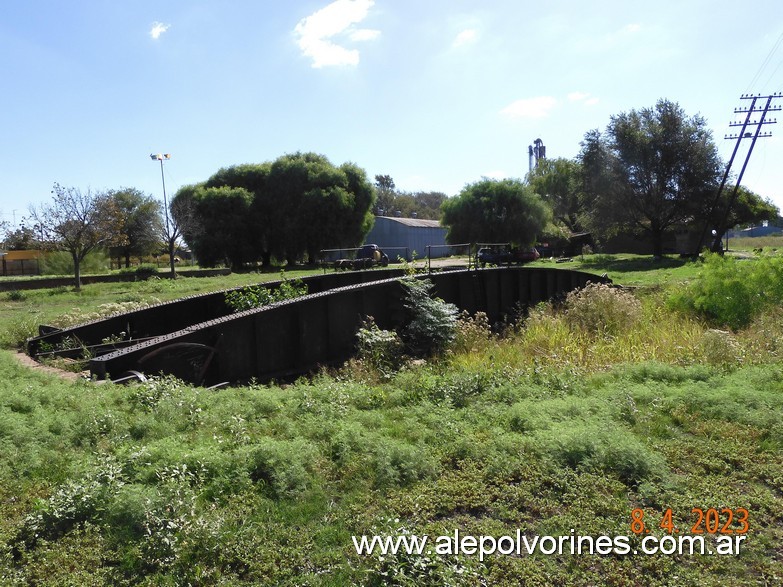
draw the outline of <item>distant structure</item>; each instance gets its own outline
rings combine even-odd
[[[365,244],[376,244],[386,252],[392,260],[400,256],[411,262],[414,250],[418,258],[427,257],[427,245],[437,245],[441,246],[431,250],[431,257],[447,256],[453,253],[448,247],[444,247],[445,243],[446,227],[441,226],[439,220],[432,220],[413,218],[405,218],[395,215],[394,217],[388,216],[376,216],[374,225],[365,239]]]
[[[546,148],[540,138],[537,138],[529,148],[529,171],[533,172],[532,171],[534,167],[538,165],[538,160],[546,158]]]

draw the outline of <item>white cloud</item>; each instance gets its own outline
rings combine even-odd
[[[374,4],[374,0],[336,0],[302,20],[296,25],[294,32],[298,39],[298,44],[304,55],[312,59],[314,68],[329,66],[347,65],[356,66],[359,61],[359,52],[355,49],[349,49],[334,42],[332,38],[345,34],[350,41],[366,41],[375,39],[380,35],[380,31],[367,29],[353,29],[352,27],[366,18],[370,9]]]
[[[591,106],[595,105],[599,103],[599,99],[586,92],[575,91],[568,94],[567,99],[572,102],[580,102],[587,106]]]
[[[150,37],[153,39],[157,39],[165,32],[170,28],[170,24],[164,24],[156,21],[152,23],[152,26],[149,32]]]
[[[589,98],[590,94],[585,92],[575,91],[576,92],[569,93],[567,97],[569,101],[576,102],[585,100]]]
[[[624,33],[631,34],[635,33],[641,30],[641,26],[639,24],[633,23],[625,26],[622,30]]]
[[[549,96],[538,97],[518,100],[510,104],[500,111],[501,113],[511,118],[516,119],[526,118],[533,119],[538,119],[547,117],[552,108],[557,104],[557,100],[553,97]]]
[[[452,47],[457,48],[474,42],[477,38],[477,31],[474,29],[465,29],[458,34],[455,38],[452,44]]]
[[[351,32],[349,36],[350,40],[358,42],[365,41],[370,41],[375,39],[380,36],[381,32],[377,30],[369,29],[358,29]]]

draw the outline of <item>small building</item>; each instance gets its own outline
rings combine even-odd
[[[377,244],[393,260],[402,257],[409,261],[415,256],[420,259],[427,257],[427,247],[431,245],[430,254],[431,258],[448,256],[452,254],[452,249],[446,245],[446,228],[440,225],[440,221],[414,218],[376,216],[374,225],[365,239],[365,244]]]
[[[35,250],[17,250],[13,251],[0,251],[2,269],[0,275],[5,276],[36,275],[40,275],[40,259],[42,255],[41,251]]]

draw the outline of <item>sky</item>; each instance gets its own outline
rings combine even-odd
[[[205,180],[223,166],[271,161],[286,153],[313,151],[327,156],[336,166],[350,160],[364,169],[369,176],[390,175],[400,191],[441,191],[450,196],[483,177],[524,177],[528,170],[528,146],[540,137],[550,157],[576,157],[586,131],[605,128],[612,115],[653,106],[660,97],[678,102],[689,116],[704,116],[724,159],[728,159],[735,143],[724,139],[745,93],[771,94],[783,90],[783,11],[778,0],[757,0],[750,3],[693,0],[634,2],[623,0],[566,1],[476,0],[206,0],[135,2],[108,0],[0,0],[0,72],[4,81],[0,97],[0,219],[18,225],[31,206],[50,200],[53,183],[95,191],[132,186],[162,200],[160,165],[149,154],[171,153],[163,169],[169,198],[181,186]],[[742,184],[783,207],[783,126],[767,125],[773,136],[757,142]]]

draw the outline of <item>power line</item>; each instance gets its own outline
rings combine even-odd
[[[777,40],[762,63],[759,69],[754,76],[750,83],[748,89],[748,93],[750,93],[754,86],[760,78],[764,70],[772,59],[774,55],[778,50],[783,42],[783,33],[781,33]],[[780,66],[778,64],[778,69]]]

